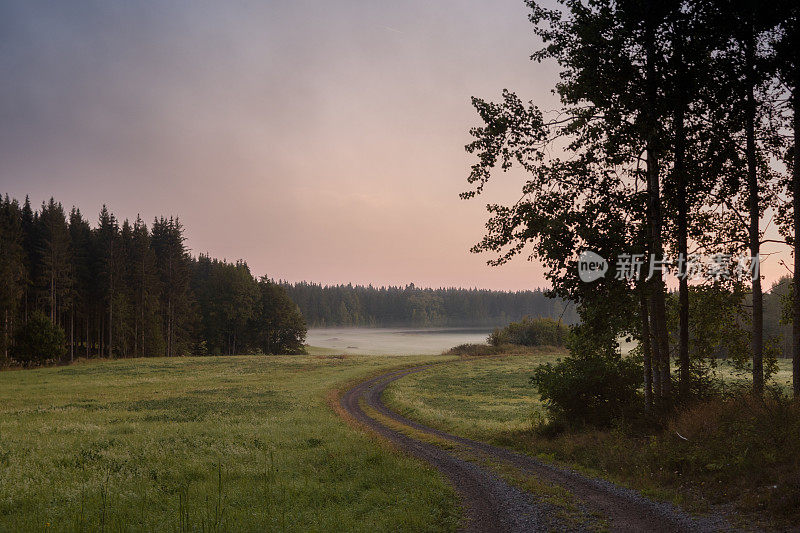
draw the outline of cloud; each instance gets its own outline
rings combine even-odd
[[[192,248],[221,256],[246,258],[257,272],[290,279],[468,285],[520,288],[541,284],[541,273],[529,264],[493,271],[466,250],[480,236],[484,214],[480,202],[467,205],[456,197],[464,187],[469,160],[462,150],[475,119],[468,96],[496,97],[505,86],[548,103],[555,70],[536,66],[526,59],[535,45],[522,3],[449,2],[293,2],[105,1],[13,1],[0,3],[0,115],[0,173],[3,189],[20,198],[29,193],[35,201],[54,195],[67,205],[75,204],[92,216],[105,202],[122,217],[179,214],[186,223]],[[495,186],[499,197],[513,198],[521,183],[513,181]]]

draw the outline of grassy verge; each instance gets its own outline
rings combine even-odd
[[[437,473],[351,429],[326,405],[326,393],[337,385],[392,366],[432,360],[428,357],[381,357],[312,355],[293,357],[240,357],[120,360],[0,374],[0,530],[176,530],[295,531],[454,530],[458,524],[457,502],[453,491]]]
[[[386,402],[408,417],[456,434],[478,439],[489,440],[500,435],[530,429],[534,420],[542,415],[538,393],[528,382],[532,369],[539,363],[553,361],[566,354],[562,351],[531,351],[521,355],[507,355],[484,358],[465,358],[454,364],[441,365],[436,368],[407,376],[393,383],[387,388],[384,398]]]
[[[549,439],[535,431],[544,413],[535,390],[527,381],[535,364],[555,359],[555,354],[469,359],[408,376],[390,385],[385,396],[386,403],[407,416],[444,430],[512,448],[638,489],[657,499],[671,500],[694,512],[723,511],[741,524],[785,528],[800,521],[800,406],[769,398],[763,402],[745,398],[701,404],[681,414],[664,429],[645,435],[620,427],[610,430],[574,430]],[[786,375],[786,362],[782,360],[778,380],[782,383]]]

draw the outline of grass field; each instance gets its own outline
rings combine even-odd
[[[386,402],[408,417],[456,434],[479,439],[489,440],[498,435],[530,429],[534,418],[543,414],[537,390],[528,383],[533,368],[540,363],[551,361],[564,356],[566,352],[551,352],[532,355],[495,356],[489,358],[466,358],[454,364],[443,365],[429,370],[407,376],[390,385],[383,396]]]
[[[392,384],[385,392],[386,403],[411,418],[460,435],[490,441],[505,439],[507,434],[528,431],[546,415],[536,388],[528,382],[534,368],[540,363],[552,362],[566,356],[566,352],[555,349],[543,353],[477,358],[466,358],[454,364],[439,366],[426,371],[410,375]],[[779,370],[773,378],[774,383],[788,389],[791,383],[791,361],[783,359],[779,361]],[[721,365],[719,371],[729,383],[741,380],[730,367]]]
[[[437,473],[393,451],[346,425],[325,402],[331,389],[380,369],[425,361],[432,357],[339,357],[321,354],[295,357],[220,357],[167,359],[140,359],[82,363],[67,367],[0,372],[0,531],[66,530],[71,531],[212,531],[453,530],[458,524],[455,494]]]
[[[555,437],[544,437],[533,430],[546,414],[535,390],[528,380],[536,364],[556,359],[556,354],[543,354],[467,359],[407,376],[388,387],[383,398],[392,408],[416,420],[457,434],[508,447],[636,488],[657,499],[670,500],[696,512],[737,510],[739,514],[730,518],[739,524],[783,528],[800,520],[800,467],[797,406],[778,402],[760,402],[748,399],[699,405],[669,422],[666,428],[644,434],[619,428],[600,430],[590,428],[571,430]],[[791,381],[790,361],[782,360],[774,382],[784,387]],[[729,368],[722,368],[727,380],[733,383],[737,379]]]

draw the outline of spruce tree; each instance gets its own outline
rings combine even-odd
[[[100,321],[101,325],[100,332],[101,345],[106,348],[100,350],[101,354],[105,351],[107,357],[114,358],[114,305],[120,281],[120,270],[119,257],[120,253],[119,232],[119,225],[115,216],[108,211],[107,207],[103,205],[99,217],[98,227],[96,231],[97,253],[96,260],[97,270],[100,275],[103,311]]]
[[[37,263],[39,267],[37,273],[39,278],[38,283],[39,291],[43,300],[47,302],[48,315],[52,323],[56,325],[61,325],[61,309],[69,297],[72,287],[73,280],[71,264],[70,235],[65,213],[62,205],[51,198],[47,204],[43,204],[38,218],[38,252]]]
[[[91,311],[93,307],[94,285],[96,281],[93,275],[92,262],[93,243],[92,232],[89,222],[83,217],[79,209],[73,207],[70,213],[69,227],[71,247],[72,270],[74,277],[73,303],[71,310],[69,338],[70,338],[70,360],[74,359],[76,352],[76,338],[83,337],[83,350],[85,357],[89,358],[91,348],[90,337]]]
[[[4,198],[0,198],[0,309],[2,324],[2,342],[1,347],[3,359],[3,364],[7,363],[9,356],[9,349],[14,328],[14,323],[25,288],[26,276],[21,213],[18,203],[11,200],[7,194]]]

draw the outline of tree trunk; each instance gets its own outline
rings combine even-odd
[[[54,275],[55,264],[51,265],[50,288],[50,315],[51,323],[56,324],[55,309],[55,273]]]
[[[764,382],[763,359],[763,296],[762,292],[759,260],[760,246],[759,224],[760,220],[759,192],[756,155],[755,134],[756,102],[755,104],[753,75],[755,56],[755,41],[751,31],[745,47],[746,91],[746,147],[747,175],[749,198],[749,245],[751,257],[754,262],[752,282],[752,340],[751,344],[753,361],[753,393],[760,396],[763,392]]]
[[[641,333],[641,340],[644,370],[644,380],[645,410],[648,412],[652,411],[653,403],[653,387],[652,360],[650,336],[650,324],[648,308],[648,303],[644,287],[640,287],[640,297]]]
[[[800,116],[798,112],[800,108],[800,72],[797,71],[792,96],[793,118],[794,156],[792,175],[793,204],[794,218],[794,258],[792,314],[793,320],[792,326],[793,392],[795,398],[800,398],[800,150],[798,146],[798,137],[800,133]]]
[[[9,325],[8,309],[4,309],[4,330],[3,339],[4,359],[4,363],[8,363],[8,323]]]
[[[70,363],[74,362],[75,341],[74,330],[74,304],[73,304],[70,315]]]
[[[144,328],[145,330],[144,323],[145,323],[144,318],[144,305],[143,303],[140,311],[141,313],[141,325],[142,323],[141,331],[141,356],[145,358],[145,337]],[[144,302],[144,298],[142,301]]]
[[[109,300],[109,314],[108,337],[108,355],[109,359],[113,358],[113,339],[112,335],[113,325],[113,292]]]
[[[659,166],[656,143],[657,132],[655,111],[657,96],[657,84],[655,68],[656,51],[654,32],[651,24],[645,35],[647,101],[645,113],[647,131],[646,146],[647,155],[646,160],[648,203],[648,226],[650,233],[649,249],[653,258],[657,260],[663,259],[662,224]],[[651,306],[650,319],[653,325],[654,336],[653,351],[658,357],[660,396],[666,401],[671,395],[669,345],[668,333],[666,325],[666,313],[665,290],[661,270],[654,269],[650,290]]]
[[[141,333],[140,331],[141,339],[141,356],[145,357],[145,346],[144,337],[145,321],[144,317],[145,307],[145,285],[144,281],[146,276],[146,270],[144,262],[145,255],[143,252],[142,257],[141,273],[140,282],[140,315]]]
[[[105,323],[104,325],[105,314],[102,309],[99,310],[100,316],[99,320],[100,326],[98,333],[98,356],[102,358],[105,353]]]
[[[680,382],[679,386],[681,399],[685,401],[688,400],[691,393],[691,363],[689,355],[689,294],[688,279],[684,276],[679,281],[679,354]],[[684,245],[684,251],[679,253],[685,254],[686,247]]]
[[[679,337],[678,354],[680,381],[679,386],[681,399],[687,400],[690,392],[691,369],[689,355],[689,290],[685,267],[688,256],[688,220],[687,187],[685,167],[685,106],[683,92],[685,90],[682,70],[683,60],[680,43],[678,39],[676,63],[679,69],[678,91],[679,95],[675,116],[675,154],[674,171],[676,182],[677,208],[677,252],[682,261],[684,275],[679,278]]]
[[[167,345],[166,349],[167,353],[167,357],[171,357],[171,336],[172,318],[171,301],[171,297],[168,300],[167,326]]]

